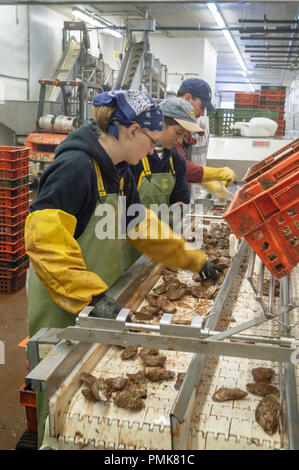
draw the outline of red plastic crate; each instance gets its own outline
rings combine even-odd
[[[248,182],[255,178],[261,174],[267,171],[283,161],[285,161],[291,157],[295,153],[299,152],[299,138],[298,138],[288,144],[275,152],[261,161],[255,164],[248,169],[247,172],[243,178],[242,181]]]
[[[1,277],[0,278],[0,293],[12,293],[16,292],[21,289],[25,286],[26,278],[26,269],[24,272],[20,274],[13,278]]]
[[[14,225],[0,225],[0,233],[4,235],[4,234],[15,235],[21,231],[22,230],[24,230],[25,224],[25,222],[23,221]]]
[[[285,108],[284,107],[285,102],[281,100],[265,100],[261,98],[260,100],[260,104],[261,106],[265,106],[269,107],[271,106],[276,108],[277,107]]]
[[[263,90],[262,89],[260,95],[263,99],[267,99],[271,100],[273,98],[280,98],[284,99],[286,94],[285,91]]]
[[[12,243],[4,242],[0,242],[0,258],[3,253],[14,253],[18,251],[24,247],[24,238],[21,238],[21,239]]]
[[[259,94],[257,93],[235,93],[235,103],[240,104],[253,104],[251,105],[257,104],[258,106],[259,102]]]
[[[21,274],[26,270],[29,268],[29,261],[27,260],[19,266],[15,268],[4,268],[0,267],[0,278],[14,278]]]
[[[29,184],[25,184],[24,186],[21,186],[14,189],[10,188],[0,188],[0,198],[12,198],[19,197],[25,194],[28,194],[29,188]]]
[[[241,104],[235,103],[235,109],[259,109],[259,105],[257,104],[252,105],[243,103]]]
[[[22,168],[26,168],[28,171],[29,165],[29,156],[18,160],[1,160],[0,158],[0,170],[16,170]]]
[[[29,204],[29,190],[27,190],[27,195],[26,193],[16,197],[12,198],[4,197],[5,198],[0,197],[0,207],[4,207],[2,206],[13,208],[17,206],[19,206],[23,204]]]
[[[18,205],[14,207],[6,206],[1,206],[0,204],[0,217],[3,216],[7,216],[12,217],[17,216],[17,215],[26,211],[28,211],[28,206],[29,208],[28,202],[24,202],[26,203],[18,204]]]
[[[29,259],[27,254],[26,253],[21,256],[16,258],[16,259],[10,261],[6,260],[0,260],[0,268],[3,269],[15,269]],[[17,254],[19,254],[18,252]]]
[[[1,216],[0,214],[0,230],[1,232],[6,231],[1,229],[1,226],[5,225],[9,226],[13,226],[22,222],[24,222],[28,214],[28,210],[26,210],[26,211],[22,213],[18,213],[17,215],[13,216]]]
[[[11,179],[7,179],[1,178],[0,181],[0,189],[15,189],[21,187],[25,186],[23,185],[28,185],[29,181],[29,176],[30,175],[19,178]]]
[[[21,230],[19,232],[12,234],[8,233],[4,233],[0,232],[0,244],[1,242],[10,243],[14,243],[20,240],[24,239],[24,225]]]
[[[5,179],[12,180],[28,176],[28,168],[29,166],[25,167],[19,168],[13,170],[1,169],[0,170],[0,179]]]
[[[8,252],[0,251],[0,266],[3,267],[7,266],[7,262],[14,262],[14,261],[24,257],[26,254],[25,250],[25,246],[22,246],[20,249],[14,252]]]
[[[31,147],[25,147],[5,146],[0,146],[0,160],[18,160],[29,156],[30,148]]]
[[[298,168],[286,176],[284,171],[276,180],[277,172],[277,166],[271,169],[244,185],[235,195],[223,217],[237,238],[244,237],[273,275],[279,279],[292,271],[299,261],[299,172]]]
[[[20,393],[20,404],[25,407],[26,412],[27,426],[28,431],[33,433],[37,433],[38,425],[37,419],[36,404],[36,392],[31,389],[30,385],[23,384],[19,391]]]

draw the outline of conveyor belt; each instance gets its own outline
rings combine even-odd
[[[199,385],[184,395],[182,402],[178,401],[186,384],[186,380],[179,392],[174,387],[175,379],[158,383],[148,382],[147,387],[148,395],[145,401],[145,408],[137,413],[116,407],[111,399],[108,403],[88,402],[82,394],[82,386],[78,378],[81,369],[96,376],[105,378],[121,376],[143,370],[143,363],[138,355],[134,360],[124,361],[120,358],[122,349],[117,346],[108,346],[98,345],[87,358],[83,357],[68,377],[57,388],[53,395],[53,380],[49,392],[51,397],[52,431],[58,438],[59,449],[244,449],[272,449],[287,448],[288,444],[286,436],[282,433],[276,432],[272,437],[265,433],[255,420],[255,409],[261,398],[249,393],[244,399],[217,403],[212,400],[213,393],[221,386],[246,389],[246,383],[253,382],[251,372],[253,368],[261,366],[274,368],[275,374],[272,384],[280,387],[280,367],[278,363],[223,356],[216,357],[210,356],[206,361]],[[260,316],[262,309],[246,276],[246,256],[235,280],[218,322],[217,330],[225,330]],[[208,315],[215,301],[199,300],[187,295],[183,300],[174,302],[178,309],[175,318],[192,319],[191,310]],[[175,372],[189,372],[196,355],[168,350],[161,352],[168,357],[164,367]],[[277,337],[281,335],[279,322],[272,320],[244,332],[248,334],[263,335]],[[189,283],[192,276],[191,272],[180,271],[179,278],[183,281]],[[291,312],[292,322],[298,321],[298,309]],[[179,437],[175,435],[177,423],[181,425]],[[254,275],[258,277],[259,263],[256,263]],[[133,294],[132,308],[136,309],[136,298]],[[143,290],[145,284],[139,282],[139,291]],[[276,299],[274,307],[278,307],[280,299]],[[298,325],[293,333],[298,337]],[[298,392],[298,364],[296,367]],[[148,277],[143,277],[143,282],[148,283]],[[153,287],[161,283],[159,278]],[[294,286],[298,287],[293,276]],[[139,308],[145,302],[139,302]],[[182,409],[184,414],[181,422]],[[159,323],[155,320],[149,323]],[[182,406],[183,402],[189,406]],[[156,334],[153,330],[150,334]]]
[[[64,421],[59,439],[59,449],[73,449],[83,447],[87,449],[100,448],[118,449],[122,448],[149,449],[172,449],[170,414],[178,392],[174,387],[176,378],[159,383],[149,382],[147,386],[147,397],[145,401],[146,407],[141,411],[135,412],[119,408],[112,401],[107,404],[98,402],[94,403],[88,402],[82,394],[82,385],[76,392],[64,417]],[[90,373],[96,377],[106,378],[111,377],[124,376],[128,373],[135,373],[145,368],[139,355],[134,360],[122,361],[121,356],[122,348],[111,346]],[[202,314],[204,310],[209,314],[214,302],[210,300],[199,300],[189,296],[183,301],[172,302],[179,307],[174,319],[191,319],[194,317],[188,311],[192,310]],[[162,351],[167,359],[164,367],[177,373],[187,371],[193,354],[189,353],[170,351]],[[182,272],[180,277],[182,281],[191,281],[192,273],[188,272]],[[156,324],[158,320],[154,320],[149,323]],[[156,287],[160,282],[160,278],[155,285]],[[140,307],[146,302],[141,302]]]
[[[257,367],[271,367],[276,373],[271,383],[279,389],[280,385],[280,371],[279,364],[267,361],[261,361],[220,356],[208,358],[196,394],[194,411],[191,422],[189,446],[190,449],[247,449],[279,449],[283,447],[286,437],[283,433],[278,431],[272,436],[266,434],[255,420],[255,410],[258,402],[263,398],[249,393],[244,399],[219,403],[212,402],[212,396],[219,387],[236,387],[246,390],[246,384],[253,381],[251,370]],[[231,295],[231,299],[224,309],[221,322],[223,329],[242,323],[261,314],[261,307],[257,302],[248,280],[239,276],[240,285],[236,282],[234,290]],[[279,337],[280,333],[279,323],[275,320],[270,320],[257,327],[245,331],[249,334]],[[293,274],[293,284],[296,288],[298,293],[298,267]],[[291,313],[292,321],[299,321],[298,308]],[[299,388],[299,364],[296,368],[297,384],[297,395]],[[298,337],[299,326],[295,326],[293,333]],[[256,266],[256,275],[259,270]]]

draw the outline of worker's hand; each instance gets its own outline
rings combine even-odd
[[[122,308],[122,305],[120,304],[112,298],[104,294],[100,294],[94,298],[90,305],[94,305],[94,308],[91,313],[92,315],[100,318],[115,319]]]
[[[203,183],[216,180],[221,182],[227,187],[231,186],[236,179],[236,174],[233,170],[228,167],[218,168],[203,167],[203,172],[202,181]]]
[[[216,265],[215,263],[211,262],[208,261],[204,266],[199,273],[201,278],[201,279],[205,280],[206,279],[212,278],[213,280],[217,280],[222,272],[223,272],[223,269]]]

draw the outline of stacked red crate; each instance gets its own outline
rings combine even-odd
[[[258,109],[259,107],[259,93],[235,93],[235,108]]]
[[[0,293],[7,293],[16,292],[25,285],[26,273],[29,264],[27,256],[25,252],[24,233],[25,220],[28,214],[29,200],[29,148],[24,148],[8,146],[0,146]]]
[[[277,87],[262,86],[260,96],[260,109],[274,109],[278,110],[279,114],[278,118],[276,121],[278,125],[278,128],[275,134],[277,136],[283,136],[285,133],[284,109],[285,99],[285,87],[275,86]]]
[[[299,153],[298,148],[299,138],[287,146],[251,167],[243,179],[245,183],[237,192],[223,217],[235,235],[239,238],[244,237],[277,280],[290,273],[299,261],[298,239],[299,235]]]

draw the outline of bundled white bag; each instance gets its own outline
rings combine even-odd
[[[274,135],[278,127],[278,125],[275,121],[268,118],[262,118],[256,117],[258,118],[253,118],[248,122],[237,122],[230,127],[233,129],[240,129],[241,135],[248,137],[270,137]]]

